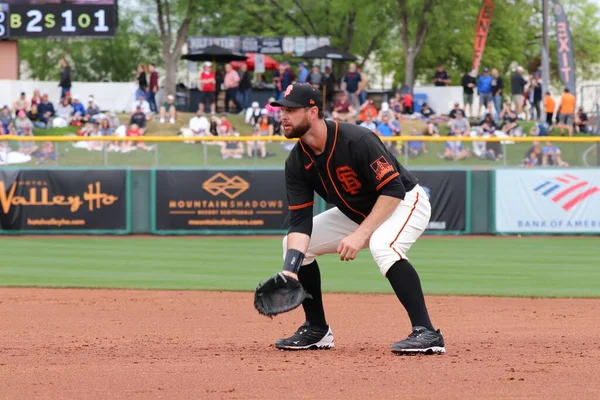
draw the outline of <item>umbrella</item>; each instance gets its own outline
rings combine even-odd
[[[204,49],[196,51],[197,52],[186,54],[180,58],[191,61],[211,61],[214,63],[228,62],[235,61],[245,61],[248,57],[240,53],[234,52],[231,50],[215,45],[211,45],[204,48]]]
[[[248,58],[246,61],[235,61],[231,63],[235,69],[239,69],[244,62],[247,66],[249,70],[254,70],[255,66],[255,53],[245,53]],[[267,55],[264,55],[264,64],[266,70],[277,70],[280,64],[278,61]]]
[[[323,46],[307,52],[302,55],[301,58],[310,59],[326,59],[337,60],[352,61],[356,60],[356,57],[350,54],[344,52],[331,46]]]

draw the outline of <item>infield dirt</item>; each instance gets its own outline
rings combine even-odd
[[[144,398],[187,399],[275,399],[284,398],[337,399],[396,398],[419,399],[496,399],[500,398],[591,399],[600,397],[600,336],[597,330],[600,300],[545,299],[435,296],[426,298],[434,323],[441,328],[446,340],[447,354],[443,356],[398,357],[389,352],[389,344],[406,336],[411,328],[403,310],[393,295],[358,295],[324,294],[326,313],[335,335],[337,348],[329,351],[287,352],[275,350],[272,345],[277,338],[291,334],[303,320],[301,309],[272,319],[259,316],[252,307],[252,293],[60,289],[0,289],[0,367],[1,397],[11,399],[139,399]]]

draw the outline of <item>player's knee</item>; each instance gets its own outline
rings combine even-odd
[[[387,237],[382,235],[377,235],[377,230],[372,236],[369,243],[369,248],[373,258],[380,270],[381,274],[385,277],[388,271],[395,262],[406,257],[401,250],[396,246],[391,244],[391,240]]]

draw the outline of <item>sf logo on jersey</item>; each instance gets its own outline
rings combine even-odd
[[[362,186],[360,182],[356,173],[348,166],[344,166],[336,168],[336,174],[338,179],[341,183],[343,189],[349,194],[354,195],[358,194]]]

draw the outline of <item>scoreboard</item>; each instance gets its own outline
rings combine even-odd
[[[86,37],[115,37],[118,21],[118,13],[117,0],[0,0],[0,39],[33,38]]]

